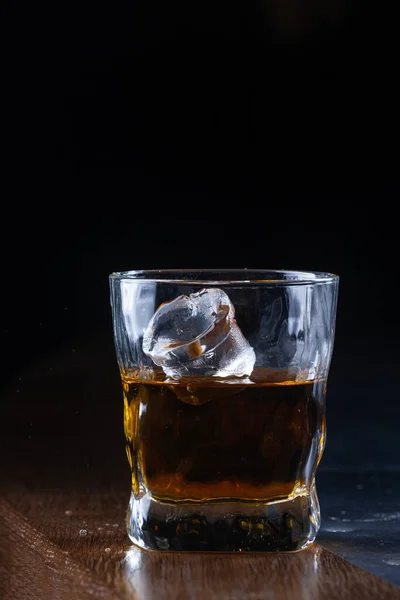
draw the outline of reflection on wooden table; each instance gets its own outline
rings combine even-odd
[[[3,390],[4,416],[0,421],[0,596],[2,600],[84,600],[88,599],[183,600],[238,599],[261,600],[391,600],[400,599],[400,589],[334,555],[315,543],[305,551],[289,554],[148,553],[133,547],[126,534],[125,516],[130,490],[130,474],[124,451],[122,423],[122,402],[118,375],[111,379],[105,365],[114,364],[113,348],[100,357],[96,351],[97,346],[90,343],[86,349],[82,345],[80,357],[67,351],[27,370],[16,385],[11,384]]]

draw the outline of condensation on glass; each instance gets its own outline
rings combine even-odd
[[[325,445],[325,406],[326,386],[333,345],[339,277],[328,273],[266,270],[156,270],[114,273],[110,276],[111,300],[116,351],[123,389],[126,448],[132,475],[132,490],[127,516],[128,535],[136,545],[152,550],[291,551],[304,548],[314,540],[320,524],[320,514],[314,476]]]

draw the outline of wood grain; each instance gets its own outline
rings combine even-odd
[[[10,599],[42,600],[44,598],[56,598],[61,600],[73,598],[85,600],[94,596],[107,600],[119,597],[117,593],[106,587],[93,571],[71,558],[68,553],[60,548],[31,526],[28,520],[17,513],[5,501],[0,501],[0,517],[1,521],[0,538],[0,571],[1,575],[0,584],[1,598]]]
[[[287,600],[297,598],[306,600],[361,599],[391,599],[400,598],[400,592],[385,582],[362,571],[314,544],[311,548],[295,554],[263,555],[202,555],[192,553],[188,556],[177,554],[158,556],[150,555],[139,550],[129,550],[125,564],[125,582],[138,598],[147,600],[178,598],[190,599],[228,598],[235,600],[250,598],[254,600]]]
[[[254,600],[335,600],[400,600],[400,589],[352,565],[315,544],[305,551],[289,554],[157,553],[143,551],[134,547],[126,537],[123,519],[125,497],[110,492],[64,495],[55,491],[23,493],[21,489],[8,493],[8,501],[0,501],[1,534],[0,539],[1,575],[0,586],[1,597],[5,600],[67,599],[88,600],[86,598],[152,600],[208,600],[212,598],[237,600],[247,598]]]

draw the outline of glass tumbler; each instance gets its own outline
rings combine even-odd
[[[132,487],[127,516],[128,535],[136,545],[150,550],[243,551],[294,551],[307,547],[315,538],[321,522],[314,477],[325,445],[325,399],[328,373],[333,347],[339,277],[328,273],[245,269],[240,270],[156,270],[113,273],[110,278],[112,312],[116,352],[123,388],[126,449],[132,475]]]

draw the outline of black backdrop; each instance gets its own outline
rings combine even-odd
[[[382,407],[382,439],[388,436],[399,409],[396,373],[399,363],[399,327],[397,289],[398,223],[396,214],[399,197],[395,21],[375,4],[334,0],[322,5],[314,0],[186,4],[135,1],[104,5],[88,2],[5,7],[7,40],[6,81],[4,198],[2,213],[2,376],[5,382],[16,381],[25,368],[65,347],[77,348],[93,335],[99,336],[99,350],[113,347],[107,281],[110,271],[133,268],[234,267],[311,269],[337,272],[341,277],[336,346],[332,370],[331,418],[339,431],[344,409],[350,405],[354,424],[366,407],[365,420],[373,423],[376,401]]]

